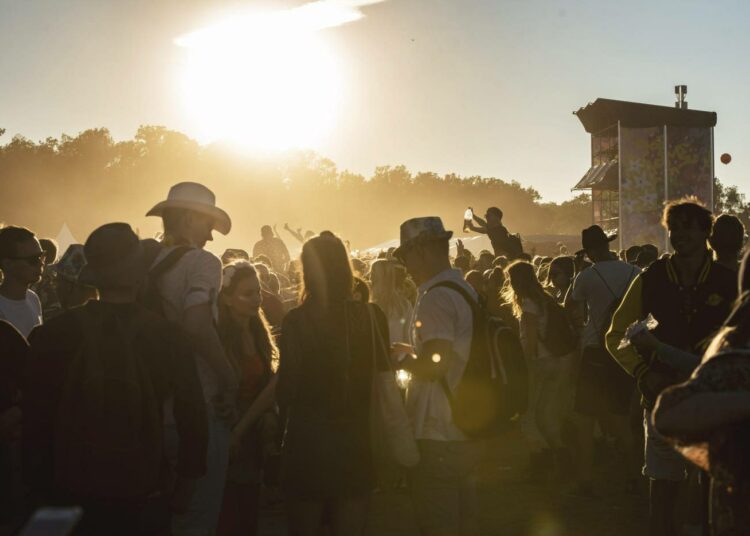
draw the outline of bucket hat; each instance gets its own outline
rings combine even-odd
[[[436,240],[450,239],[453,235],[453,231],[446,231],[441,218],[433,216],[423,217],[413,218],[403,223],[400,228],[400,246],[392,253],[395,258],[401,258],[405,250],[413,246]]]
[[[109,223],[98,228],[90,234],[84,246],[84,252],[87,262],[79,276],[79,281],[98,287],[108,287],[128,285],[137,282],[138,278],[145,273],[145,263],[143,247],[140,240],[129,225],[125,223]]]

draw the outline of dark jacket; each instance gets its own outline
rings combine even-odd
[[[30,336],[31,350],[23,392],[23,435],[25,458],[25,474],[37,495],[65,498],[65,490],[56,489],[54,478],[56,473],[55,462],[56,429],[59,418],[57,410],[63,395],[68,369],[83,344],[83,329],[91,329],[86,319],[90,317],[100,319],[100,329],[105,330],[118,320],[141,326],[133,339],[133,355],[141,359],[151,381],[154,393],[162,409],[167,399],[174,398],[173,411],[180,439],[180,450],[176,472],[187,478],[201,477],[205,472],[208,437],[208,430],[205,403],[192,352],[179,328],[137,304],[115,304],[90,301],[83,307],[70,310],[34,330]],[[158,491],[164,475],[154,475],[154,491]],[[111,332],[105,331],[99,335],[105,337]]]
[[[657,261],[635,278],[612,318],[612,324],[606,338],[607,350],[623,368],[637,379],[647,407],[651,406],[662,389],[686,379],[685,375],[649,355],[640,355],[634,347],[619,348],[619,344],[627,329],[633,322],[641,320],[652,314],[659,324],[654,333],[657,338],[666,344],[697,355],[702,354],[711,338],[727,318],[737,294],[736,274],[727,268],[717,264],[708,254],[695,285],[687,287],[680,282],[671,257]],[[647,372],[649,377],[642,381]]]
[[[369,308],[360,303],[352,301],[333,305],[325,311],[308,302],[289,312],[283,323],[281,338],[279,378],[277,386],[277,397],[281,410],[288,416],[282,454],[282,488],[287,496],[316,500],[368,493],[372,489],[373,475],[370,430],[370,405],[373,367],[380,371],[388,370],[387,356],[381,351],[374,350],[369,311],[374,311],[383,345],[379,348],[387,348],[389,337],[386,316],[375,306]]]

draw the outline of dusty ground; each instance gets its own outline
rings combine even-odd
[[[610,535],[615,536],[646,535],[647,500],[644,486],[639,494],[626,493],[621,485],[612,483],[621,468],[618,461],[609,458],[605,450],[597,466],[597,497],[593,499],[575,498],[564,493],[565,484],[551,483],[544,485],[532,485],[522,480],[521,471],[526,462],[523,444],[518,434],[512,433],[507,437],[490,445],[486,456],[477,474],[481,535],[557,536]],[[406,490],[397,490],[374,494],[370,520],[370,535],[375,536],[418,536]],[[266,536],[286,534],[283,516],[279,510],[265,509],[261,523],[261,535]]]

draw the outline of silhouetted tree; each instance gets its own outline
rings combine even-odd
[[[429,214],[440,215],[449,227],[459,231],[465,206],[473,206],[479,213],[490,206],[502,207],[508,229],[523,234],[577,234],[592,221],[591,200],[585,193],[562,203],[544,203],[538,191],[515,180],[479,176],[463,177],[453,173],[442,175],[428,171],[413,173],[403,165],[378,165],[370,178],[338,168],[332,160],[310,151],[294,151],[272,158],[255,158],[240,155],[219,144],[202,146],[184,134],[164,127],[141,125],[133,139],[115,142],[106,128],[89,129],[75,136],[63,135],[37,142],[16,135],[0,147],[0,182],[3,186],[0,209],[3,221],[29,226],[43,236],[54,235],[64,222],[81,238],[104,221],[129,221],[146,237],[159,231],[159,220],[143,216],[154,202],[163,198],[169,186],[180,180],[201,180],[214,190],[222,206],[231,214],[234,224],[226,245],[250,249],[263,224],[284,223],[317,231],[328,229],[343,234],[357,248],[398,237],[399,223],[410,217]],[[723,187],[717,180],[717,204],[747,220],[748,208],[736,187]]]

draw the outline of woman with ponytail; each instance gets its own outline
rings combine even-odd
[[[653,423],[658,432],[670,440],[686,458],[711,474],[711,529],[713,535],[750,534],[750,407],[750,267],[747,253],[739,271],[739,297],[732,312],[710,345],[700,365],[687,382],[667,389],[660,395],[653,414]]]

